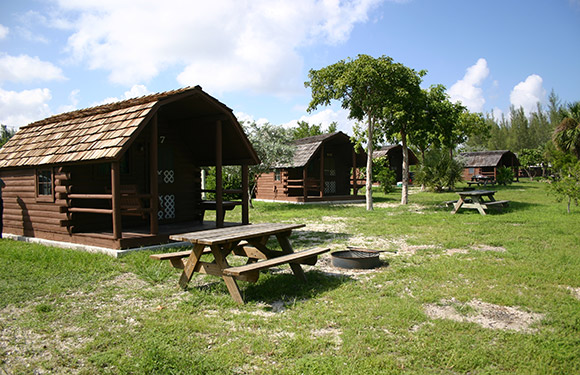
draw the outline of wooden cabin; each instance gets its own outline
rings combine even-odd
[[[249,224],[248,198],[248,165],[258,164],[259,159],[231,110],[197,86],[127,100],[54,116],[22,127],[0,151],[0,176],[7,186],[3,189],[4,208],[3,219],[4,233],[115,249],[124,249],[169,242],[168,235],[182,232],[224,226],[224,211],[232,207],[230,202],[223,202],[222,165],[238,165],[242,174],[243,188],[238,191],[241,197],[241,223]],[[216,166],[216,199],[211,202],[202,201],[201,167]],[[215,222],[203,222],[203,215],[206,209],[216,210]]]
[[[396,177],[396,181],[402,181],[402,175],[403,153],[402,145],[387,145],[373,152],[373,160],[381,157],[385,157],[388,159],[390,168],[395,172]],[[409,165],[415,165],[419,164],[419,160],[411,149],[407,149],[408,151]]]
[[[358,190],[366,183],[359,179],[358,168],[366,165],[366,154],[362,152],[356,153],[349,136],[341,132],[335,132],[301,139],[294,142],[295,150],[292,161],[286,165],[280,165],[273,172],[262,174],[258,179],[254,197],[259,200],[298,203],[307,203],[360,200],[365,198],[357,195]]]
[[[518,176],[518,171],[520,163],[516,155],[510,151],[506,150],[498,150],[494,151],[468,152],[459,154],[464,158],[465,167],[463,173],[463,179],[469,181],[476,176],[483,176],[494,180],[495,182],[497,175],[497,170],[502,167],[507,167],[512,169],[514,173],[514,176]]]

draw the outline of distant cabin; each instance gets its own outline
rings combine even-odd
[[[365,184],[364,180],[360,180],[358,169],[366,164],[366,154],[362,152],[356,153],[349,136],[341,132],[335,132],[301,139],[294,142],[295,150],[293,158],[289,163],[277,166],[273,172],[263,174],[258,178],[255,194],[256,199],[260,200],[299,203],[329,202],[363,200],[365,198],[357,195],[359,189]]]
[[[244,187],[240,188],[241,224],[249,223],[247,199],[248,166],[260,163],[257,156],[231,109],[196,86],[127,100],[54,116],[22,127],[0,150],[0,176],[7,186],[3,189],[4,208],[3,217],[4,233],[22,236],[116,249],[123,249],[168,242],[169,234],[224,226],[224,209],[233,207],[223,202],[223,190],[220,183],[222,165],[239,165]],[[216,166],[216,201],[202,202],[201,167]],[[203,221],[205,209],[216,210],[214,222]]]
[[[388,159],[390,167],[396,174],[396,181],[402,181],[402,177],[403,151],[401,145],[389,145],[381,148],[373,152],[373,160],[381,157],[385,157]],[[419,164],[419,161],[415,154],[408,148],[409,165],[415,165]]]
[[[505,167],[512,169],[514,173],[514,176],[518,176],[518,171],[520,163],[516,155],[508,150],[499,150],[495,151],[468,152],[459,154],[464,159],[465,167],[463,174],[463,180],[470,180],[476,175],[491,177],[495,180],[497,177],[498,168]]]

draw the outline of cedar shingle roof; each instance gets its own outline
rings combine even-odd
[[[394,155],[396,153],[400,154],[402,159],[402,145],[388,145],[380,148],[380,149],[373,151],[373,159],[381,157],[385,157],[390,154]],[[419,164],[419,160],[411,149],[407,149],[408,152],[409,162],[410,165],[414,165]]]
[[[143,122],[152,111],[156,104],[167,98],[190,91],[201,91],[200,86],[193,88],[187,88],[150,95],[57,115],[22,127],[0,150],[0,168],[13,167],[23,167],[58,164],[72,162],[92,161],[102,159],[109,160],[117,158],[123,148]]]
[[[336,143],[350,143],[350,137],[341,131],[332,133],[319,135],[304,138],[296,140],[292,143],[295,147],[294,157],[292,161],[285,165],[278,165],[277,168],[303,168],[309,163],[320,148],[325,142]],[[363,151],[359,156],[364,155],[365,159],[366,156]]]
[[[471,152],[461,153],[460,155],[465,158],[465,167],[495,167],[499,165],[503,157],[510,158],[514,166],[518,166],[519,162],[516,156],[511,151],[507,150],[498,150],[494,151]]]

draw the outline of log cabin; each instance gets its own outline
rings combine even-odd
[[[403,154],[402,145],[387,145],[373,152],[373,160],[384,156],[389,162],[389,166],[395,173],[396,181],[402,181],[402,176]],[[407,148],[409,161],[409,165],[415,165],[419,164],[419,160],[413,152],[413,151]]]
[[[496,150],[494,151],[468,152],[459,154],[464,160],[465,167],[463,173],[463,179],[469,181],[476,176],[483,176],[496,181],[498,168],[505,167],[512,169],[514,173],[514,176],[518,176],[518,171],[520,163],[516,155],[510,151],[506,150]]]
[[[364,200],[364,197],[358,196],[358,190],[364,186],[365,182],[360,179],[358,169],[366,165],[366,152],[356,152],[349,136],[341,132],[330,133],[304,138],[294,141],[295,150],[292,160],[287,164],[277,166],[271,173],[264,173],[259,176],[256,183],[255,197],[257,200],[296,203],[326,203],[331,202]]]
[[[4,210],[3,215],[4,233],[20,236],[115,249],[124,249],[166,243],[170,234],[225,226],[224,211],[232,207],[230,202],[223,202],[222,165],[238,165],[242,176],[242,188],[237,191],[241,197],[241,224],[249,224],[248,195],[248,166],[259,163],[258,157],[231,109],[196,86],[136,98],[53,116],[22,127],[0,150],[0,176],[7,186],[3,189]],[[202,202],[201,169],[208,166],[216,166],[216,199],[211,202]],[[205,209],[216,210],[215,222],[203,222]]]

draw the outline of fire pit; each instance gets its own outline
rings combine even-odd
[[[381,260],[379,259],[380,251],[366,249],[352,248],[349,247],[348,250],[338,251],[331,253],[331,261],[333,266],[335,267],[351,269],[366,269],[375,268],[381,265]]]

